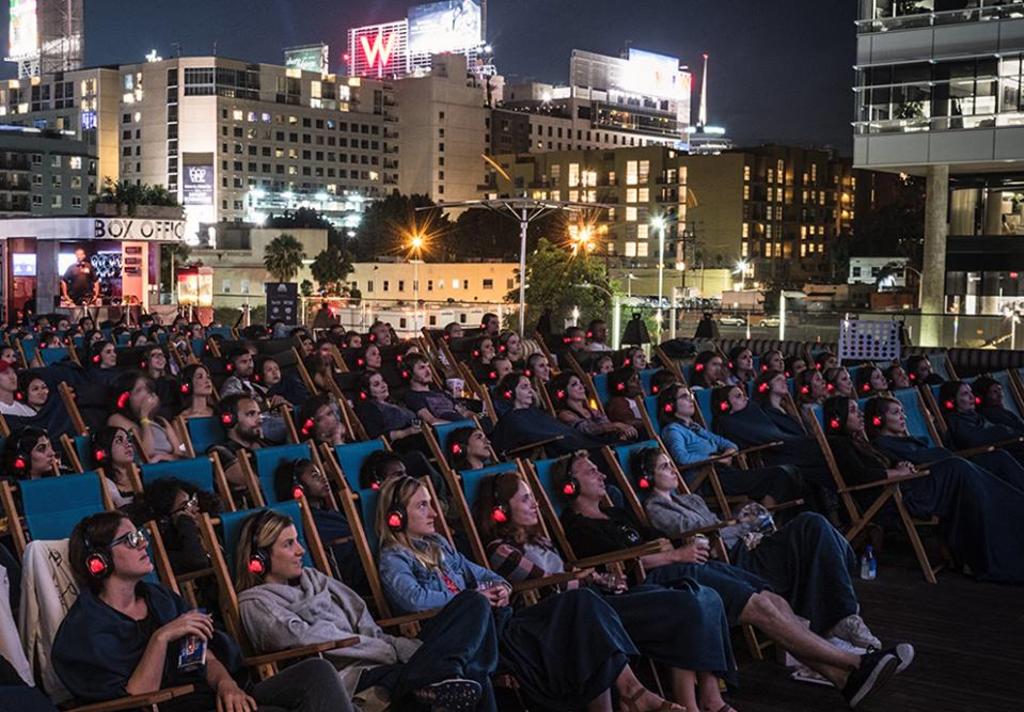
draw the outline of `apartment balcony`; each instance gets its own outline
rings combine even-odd
[[[27,171],[31,170],[31,163],[28,156],[17,156],[5,157],[0,154],[0,170],[6,170]]]
[[[880,16],[856,21],[858,35],[895,31],[939,27],[949,25],[988,22],[1010,19],[1024,19],[1024,2],[1019,2],[1004,0],[961,0],[963,7],[954,9],[931,11],[923,3],[920,8],[887,17]],[[892,13],[892,8],[883,10],[886,15]]]
[[[31,184],[26,180],[12,180],[11,177],[4,175],[0,175],[0,191],[11,192],[31,192]]]

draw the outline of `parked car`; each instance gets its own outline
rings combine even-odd
[[[734,326],[741,327],[746,325],[746,321],[742,316],[734,315],[722,315],[718,317],[719,326]]]
[[[780,320],[778,316],[766,316],[759,321],[759,327],[776,327],[780,326]]]

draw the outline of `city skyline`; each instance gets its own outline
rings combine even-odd
[[[591,0],[586,15],[579,15],[572,3],[535,0],[491,0],[488,6],[488,38],[494,46],[499,71],[513,81],[529,79],[560,84],[568,79],[569,53],[575,48],[617,55],[630,41],[635,47],[676,55],[697,74],[702,52],[711,53],[710,119],[725,126],[740,144],[771,142],[833,146],[844,154],[850,154],[852,109],[848,87],[853,59],[852,6],[780,0],[769,9],[742,1],[716,3],[710,0],[645,0],[639,13],[636,6],[604,0]],[[173,55],[176,41],[183,55],[213,54],[215,42],[218,55],[253,61],[281,64],[285,46],[323,41],[331,45],[331,69],[344,71],[345,31],[351,27],[403,17],[412,0],[379,0],[361,5],[313,0],[297,3],[272,0],[255,9],[239,0],[224,0],[183,11],[178,4],[156,0],[141,8],[105,0],[92,0],[86,4],[85,63],[90,66],[140,61],[152,48],[165,57]],[[6,64],[3,77],[15,76],[15,64]],[[7,22],[3,22],[0,40],[7,46]],[[622,28],[616,36],[606,32],[609,27]]]

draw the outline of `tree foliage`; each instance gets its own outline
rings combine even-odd
[[[433,241],[442,240],[451,228],[451,222],[441,209],[417,211],[422,207],[430,207],[435,205],[428,197],[416,194],[408,196],[392,193],[382,200],[371,203],[365,210],[353,244],[351,248],[356,260],[369,261],[379,256],[404,254],[404,244],[410,233],[421,231],[432,235]]]
[[[551,242],[545,238],[540,238],[534,251],[527,255],[526,272],[526,286],[527,324],[535,323],[544,310],[551,309],[552,324],[559,326],[565,318],[569,317],[574,307],[579,309],[581,322],[596,318],[606,318],[610,309],[612,288],[604,263],[597,258],[587,254],[573,255],[570,251]],[[519,291],[517,287],[507,293],[505,301],[519,306]]]
[[[312,275],[326,294],[332,296],[345,294],[347,290],[346,279],[353,270],[351,255],[348,251],[336,245],[330,245],[316,256],[311,266]]]
[[[113,182],[109,177],[104,180],[101,192],[95,199],[92,204],[113,204],[128,215],[134,215],[137,207],[142,206],[155,206],[174,207],[178,206],[177,198],[162,185],[136,184],[129,181],[118,180]]]
[[[283,233],[271,241],[267,246],[264,257],[264,266],[274,279],[279,282],[290,282],[296,277],[306,256],[301,242],[292,235],[287,233]]]

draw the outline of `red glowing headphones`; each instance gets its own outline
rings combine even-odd
[[[955,408],[955,402],[952,400],[946,400],[944,403],[944,407],[948,410],[953,411]]]
[[[566,396],[566,391],[562,389],[558,389],[555,395],[557,400],[564,400]]]
[[[130,399],[131,393],[128,391],[124,391],[117,397],[116,405],[119,410],[123,410],[127,405]]]
[[[92,360],[94,364],[99,364],[101,361],[101,354],[97,353],[97,354],[93,355]]]
[[[457,443],[453,443],[450,447],[450,451],[453,456],[459,456],[462,452],[462,448],[461,444]]]
[[[187,382],[181,384],[180,389],[181,394],[185,395],[189,395],[191,391],[191,385]]]
[[[626,384],[624,382],[620,382],[616,384],[616,390],[619,391],[624,391],[625,389]]]
[[[664,412],[670,414],[675,412],[675,406],[671,403],[666,403],[663,408]]]
[[[723,412],[729,411],[731,407],[728,401],[724,400],[719,403],[719,409]]]
[[[758,392],[763,394],[769,391],[770,387],[770,383],[766,381],[758,385]]]
[[[975,396],[975,405],[979,407],[982,403],[982,398],[978,396]]]
[[[507,400],[512,400],[514,395],[514,394],[513,390],[507,390],[501,395]]]
[[[809,394],[809,386],[805,385],[799,388],[801,394],[805,395]]]
[[[496,523],[502,524],[508,522],[508,511],[507,506],[499,501],[498,488],[498,480],[501,475],[494,475],[491,482],[492,488],[492,500],[493,504],[490,515],[492,520]]]
[[[881,427],[883,422],[881,417],[879,416],[874,416],[872,419],[872,425],[875,427]]]
[[[699,373],[700,372],[704,370],[704,364],[702,363],[696,363],[694,366],[694,370]]]
[[[300,431],[303,436],[307,438],[311,434],[315,424],[314,418],[310,417],[305,420],[302,426]]]
[[[832,393],[835,389],[835,385],[831,383],[826,383],[826,388],[827,392]]]
[[[862,391],[866,393],[871,391],[872,387],[870,383],[864,383],[862,387]]]
[[[94,460],[98,463],[104,461],[107,457],[107,452],[102,448],[98,448],[93,452]]]
[[[839,430],[841,426],[840,419],[833,417],[829,422],[829,427],[834,430]]]

